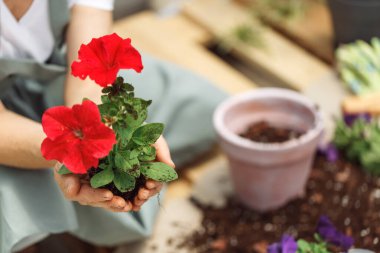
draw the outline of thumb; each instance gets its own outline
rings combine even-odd
[[[157,149],[156,150],[157,160],[161,162],[165,163],[170,166],[174,168],[175,168],[175,165],[173,161],[172,160],[169,148],[167,143],[165,139],[164,139],[162,135],[153,146]]]

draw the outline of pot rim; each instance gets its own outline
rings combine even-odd
[[[280,88],[260,88],[241,93],[233,96],[227,99],[218,106],[213,115],[213,123],[218,135],[231,144],[241,147],[253,150],[271,151],[290,150],[300,146],[313,140],[319,136],[323,131],[324,127],[321,112],[317,109],[316,104],[306,97],[297,92],[288,89]],[[239,136],[227,128],[223,122],[226,113],[231,107],[260,98],[265,98],[267,99],[272,98],[285,99],[301,105],[309,109],[313,113],[315,121],[314,126],[299,138],[280,143],[265,143],[255,142]]]

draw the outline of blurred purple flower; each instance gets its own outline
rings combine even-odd
[[[318,154],[324,155],[329,162],[334,162],[338,160],[339,158],[339,152],[335,145],[332,143],[330,143],[323,147],[319,147],[318,152],[320,153]]]
[[[356,114],[344,114],[344,122],[345,122],[347,126],[352,126],[355,121],[359,119],[363,119],[366,122],[370,122],[371,120],[371,115],[368,113],[360,113]]]
[[[336,227],[335,227],[327,216],[321,216],[317,225],[317,231],[320,236],[327,242],[335,245],[342,248],[343,250],[347,250],[351,248],[353,246],[354,242],[353,238],[344,234],[336,229]]]
[[[334,162],[338,160],[339,158],[339,152],[335,145],[333,143],[329,143],[326,148],[325,153],[326,157],[329,162]]]
[[[288,235],[283,235],[281,242],[271,244],[268,248],[268,253],[296,253],[297,249],[298,248],[297,243],[293,237]]]

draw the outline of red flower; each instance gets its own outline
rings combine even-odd
[[[133,69],[137,72],[141,72],[143,68],[140,54],[131,44],[131,39],[124,39],[124,40],[115,33],[104,36],[96,39],[92,39],[90,43],[86,45],[81,45],[78,53],[80,61],[74,62],[72,64],[72,75],[84,79],[88,76],[98,84],[103,87],[113,83],[116,79],[117,74],[120,69]]]
[[[42,155],[48,160],[56,160],[64,164],[72,172],[78,174],[83,174],[92,167],[98,167],[99,159],[108,155],[116,141],[116,137],[113,131],[101,122],[101,118],[99,110],[96,104],[91,101],[87,100],[81,104],[75,105],[71,108],[63,106],[59,106],[48,109],[44,114],[42,118],[42,125],[47,137],[42,143],[41,148]]]

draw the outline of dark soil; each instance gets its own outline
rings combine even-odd
[[[115,183],[111,183],[101,188],[110,190],[115,196],[118,196],[123,198],[124,200],[129,201],[133,203],[135,197],[137,196],[139,189],[145,186],[146,180],[144,176],[141,176],[137,179],[136,184],[134,190],[128,192],[124,192],[124,193],[118,190],[114,184]],[[91,168],[88,172],[88,178],[90,179],[96,174],[101,171],[100,169],[96,168]]]
[[[311,175],[307,185],[307,194],[305,198],[296,200],[277,210],[266,213],[261,213],[248,209],[230,197],[225,207],[217,208],[203,205],[192,199],[193,203],[201,210],[204,215],[201,228],[184,238],[176,239],[175,248],[189,248],[199,253],[266,253],[268,244],[278,241],[284,233],[290,234],[296,237],[312,241],[316,229],[316,225],[321,215],[328,215],[337,228],[355,239],[355,247],[369,249],[380,253],[380,178],[372,177],[356,166],[342,159],[334,163],[328,162],[323,156],[317,156]],[[331,252],[343,252],[337,248],[330,248]]]
[[[240,136],[251,140],[255,142],[266,143],[280,143],[288,141],[292,139],[298,138],[304,133],[293,129],[282,128],[271,126],[267,121],[262,121],[253,124],[248,127],[245,132],[240,135]]]

